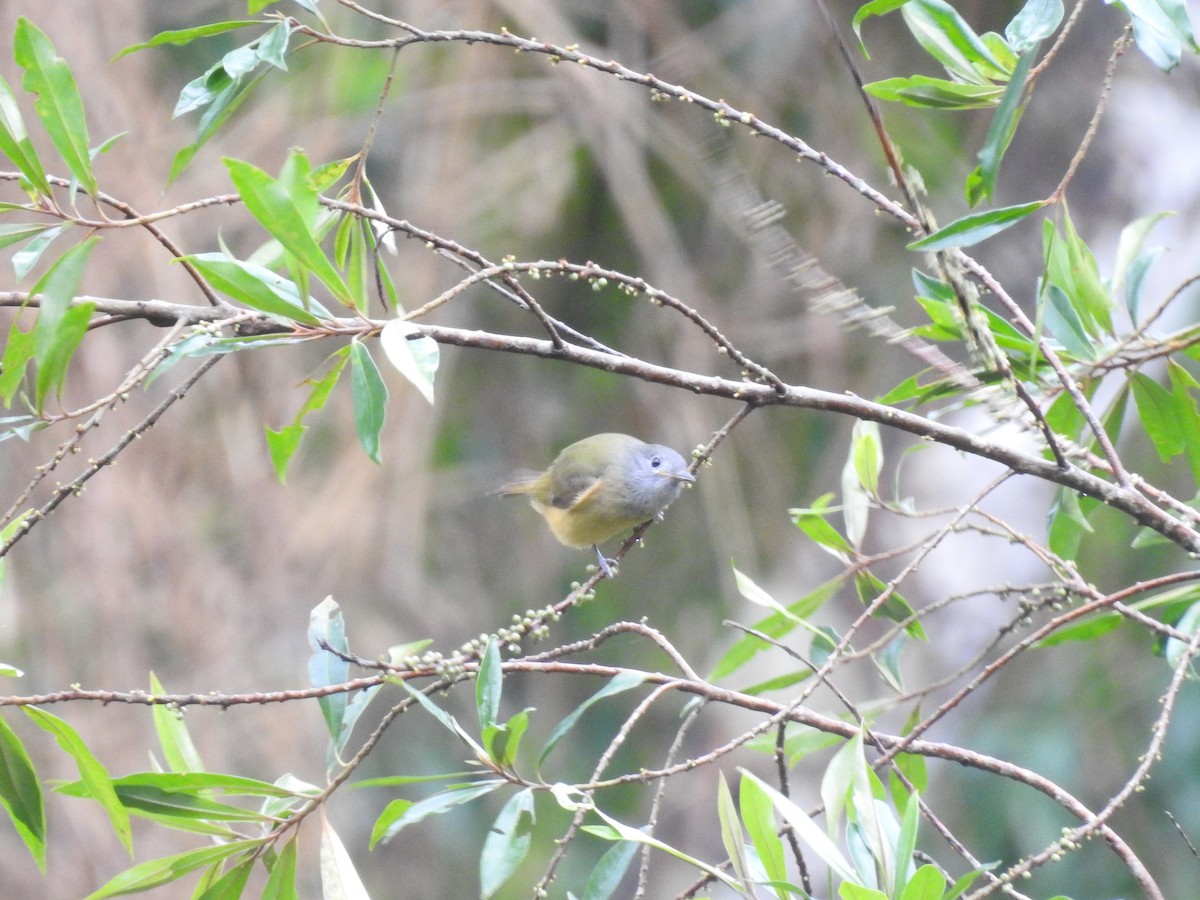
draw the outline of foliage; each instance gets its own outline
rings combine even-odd
[[[59,506],[75,497],[228,356],[258,357],[270,348],[324,347],[325,355],[288,424],[266,430],[264,455],[283,484],[310,431],[348,391],[355,439],[370,461],[385,463],[390,373],[430,405],[442,404],[441,355],[540,357],[735,404],[736,412],[694,451],[694,471],[722,458],[726,439],[763,408],[825,411],[854,419],[836,490],[786,512],[804,541],[833,561],[835,574],[797,586],[798,601],[778,600],[742,559],[731,570],[736,594],[765,613],[753,624],[728,623],[733,635],[706,677],[649,621],[609,621],[578,642],[558,635],[607,575],[597,570],[562,597],[471,634],[352,654],[342,608],[329,597],[309,617],[309,686],[281,691],[168,693],[152,674],[146,691],[68,689],[0,698],[0,805],[32,858],[44,870],[53,839],[33,743],[52,738],[79,774],[53,792],[97,804],[132,864],[92,891],[96,899],[186,882],[198,898],[299,897],[309,862],[328,897],[366,896],[358,842],[344,843],[330,799],[355,791],[375,802],[370,849],[467,811],[491,823],[478,846],[455,846],[453,858],[471,855],[481,896],[648,897],[647,880],[664,869],[681,896],[934,900],[1012,893],[1097,837],[1125,870],[1119,888],[1162,898],[1166,851],[1150,862],[1112,820],[1142,790],[1171,730],[1200,645],[1195,566],[1155,552],[1170,545],[1191,561],[1200,551],[1200,519],[1191,500],[1200,481],[1197,325],[1168,326],[1195,278],[1151,301],[1147,279],[1161,249],[1147,245],[1161,212],[1128,223],[1108,273],[1067,210],[1066,193],[1099,128],[1119,58],[1133,45],[1165,73],[1199,50],[1182,0],[1111,3],[1123,17],[1090,127],[1050,196],[994,207],[1005,162],[1041,82],[1066,77],[1059,48],[1094,12],[1067,15],[1060,0],[1026,0],[999,33],[982,32],[945,0],[871,0],[849,22],[860,43],[844,64],[855,69],[907,32],[945,77],[912,72],[861,84],[889,168],[867,180],[780,123],[618,60],[497,28],[429,30],[351,5],[347,14],[378,37],[331,25],[311,1],[295,14],[251,1],[247,18],[172,29],[128,46],[117,58],[240,40],[184,85],[173,114],[195,118],[193,140],[159,165],[162,184],[180,183],[194,167],[221,167],[233,191],[142,214],[121,198],[121,181],[97,163],[121,136],[93,143],[98,118],[48,33],[22,17],[11,40],[25,98],[0,78],[0,150],[9,197],[0,207],[0,236],[22,289],[0,294],[12,314],[0,366],[4,437],[57,436],[52,463],[37,467],[2,522],[0,557],[17,554]],[[431,53],[435,44],[472,54],[516,52],[587,78],[631,84],[623,102],[669,101],[710,114],[718,129],[755,135],[841,181],[846,203],[864,203],[899,226],[889,239],[913,252],[910,328],[826,275],[754,201],[740,209],[751,245],[782,233],[784,250],[766,260],[815,307],[918,360],[873,400],[789,383],[706,308],[623,270],[559,255],[498,260],[387,210],[400,204],[368,179],[392,78],[377,84],[378,106],[353,155],[322,161],[297,148],[271,169],[211,149],[238,118],[272,102],[269,89],[333,54]],[[1161,705],[1146,714],[1140,758],[1099,806],[1035,767],[929,734],[1031,652],[1060,654],[1132,633],[1145,638],[1138,665],[1158,681]],[[207,771],[183,710],[315,701],[328,734],[322,785],[280,771],[273,780]],[[995,860],[979,858],[966,831],[937,812],[946,790],[939,759],[1050,799],[1066,827]],[[917,171],[905,163],[884,118],[987,114],[978,151],[958,157],[967,212],[940,228]],[[654,360],[615,349],[548,303],[550,281],[570,292],[637,301],[704,341],[705,352]],[[203,305],[91,295],[88,267],[117,248],[116,233],[140,228],[206,299]],[[84,702],[151,706],[161,765],[115,777],[68,714]],[[1037,576],[962,593],[918,582],[917,570],[959,534],[1018,551]],[[908,493],[901,434],[1001,466],[984,489],[958,493],[949,509]],[[450,748],[433,775],[397,770],[365,779],[360,771],[399,718],[430,718]],[[139,320],[168,329],[111,392],[85,382],[80,363],[100,334]],[[968,249],[993,247],[1041,221],[1031,303],[1024,304]],[[167,392],[109,449],[64,483],[47,480],[120,404],[149,396],[152,384]],[[249,253],[212,228],[209,248],[181,249],[159,227],[212,208],[260,236]],[[1031,534],[986,505],[1017,478],[1054,489],[1044,534]],[[561,717],[510,700],[512,678],[604,681]],[[458,268],[451,286],[415,296],[396,256],[396,235],[412,237]],[[500,299],[538,330],[534,338],[451,318],[481,296]],[[1085,553],[1143,555],[1145,567],[1117,587],[1098,588]],[[947,612],[986,605],[999,624],[961,654]],[[663,821],[697,769],[712,776],[678,803],[711,839],[694,848]],[[188,850],[142,859],[136,822],[188,835]],[[585,728],[603,746],[583,773],[579,753],[558,750]],[[675,697],[682,698],[670,738],[640,726]],[[789,772],[816,759],[822,772],[816,791],[797,789]],[[704,730],[710,710],[725,706],[753,715]],[[619,635],[659,652],[655,664],[640,664]],[[1163,466],[1141,475],[1126,460],[1148,450]],[[896,522],[922,528],[916,540],[887,544]],[[625,767],[630,744],[661,761]],[[858,606],[839,618],[829,608],[847,593]],[[298,839],[311,817],[320,852]],[[652,527],[648,522],[620,547],[618,560]],[[959,660],[943,672],[939,652]]]

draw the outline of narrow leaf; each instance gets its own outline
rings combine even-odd
[[[505,786],[507,782],[497,779],[472,784],[468,786],[442,792],[415,803],[407,800],[395,800],[388,804],[373,826],[369,847],[373,848],[378,844],[388,842],[403,828],[421,821],[431,815],[442,814]]]
[[[95,195],[97,185],[91,166],[88,135],[83,104],[74,78],[65,60],[58,56],[48,37],[25,17],[19,17],[13,41],[15,62],[25,71],[22,84],[26,90],[36,95],[35,109],[54,146],[72,174],[89,194]]]
[[[30,185],[35,195],[46,197],[51,196],[51,189],[35,148],[29,139],[24,121],[11,88],[7,81],[0,75],[0,151],[16,165]]]
[[[43,409],[46,401],[50,396],[59,397],[64,385],[69,364],[90,323],[95,304],[89,302],[73,306],[63,315],[53,339],[38,364],[36,383],[36,405],[39,411]]]
[[[638,844],[631,842],[620,842],[604,853],[593,869],[585,884],[581,900],[611,900],[620,884],[622,879],[638,849]]]
[[[203,772],[204,768],[197,749],[194,744],[184,721],[182,711],[172,709],[164,704],[155,704],[152,708],[156,733],[168,767],[171,771],[176,773]],[[153,695],[160,695],[166,692],[155,674],[150,672],[150,690]]]
[[[314,687],[322,687],[345,682],[349,677],[349,664],[336,653],[348,653],[349,648],[345,635],[345,624],[339,607],[332,597],[327,597],[311,611],[308,631],[309,643],[313,650],[308,667],[310,681]],[[344,692],[321,697],[318,701],[330,735],[335,744],[339,741],[344,727],[347,699]],[[322,645],[327,645],[336,652],[326,651]]]
[[[274,319],[288,325],[296,322],[306,325],[319,325],[321,320],[317,317],[331,318],[331,314],[309,297],[301,297],[295,283],[271,271],[247,262],[234,259],[220,253],[209,253],[184,257],[213,287],[236,301],[266,313]]]
[[[11,323],[0,364],[0,397],[6,407],[11,406],[13,399],[23,382],[27,365],[35,357],[35,341],[34,330],[25,331],[20,328],[20,317],[16,315]]]
[[[594,835],[615,840],[631,841],[657,849],[677,858],[698,869],[732,889],[737,890],[737,884],[721,870],[700,860],[690,856],[658,839],[651,836],[640,830],[624,824],[613,818],[597,808],[593,811],[608,825],[607,829],[594,826],[586,826],[581,830]]]
[[[741,816],[768,881],[783,882],[787,880],[787,874],[783,844],[775,828],[774,808],[769,797],[762,790],[757,782],[743,777],[739,787],[739,804]],[[779,891],[780,900],[786,900],[784,893]]]
[[[914,0],[902,8],[902,14],[908,27],[922,47],[943,65],[951,75],[969,82],[982,82],[990,78],[1003,77],[1008,73],[986,44],[956,10],[943,0]]]
[[[533,794],[531,788],[525,788],[512,796],[500,811],[487,835],[480,857],[481,896],[486,900],[494,895],[513,874],[527,855],[532,841],[532,828],[534,820]]]
[[[340,377],[348,360],[349,348],[345,347],[333,354],[331,366],[328,372],[318,380],[307,379],[304,383],[312,386],[308,397],[297,413],[291,424],[277,431],[267,428],[266,435],[271,460],[281,484],[286,483],[286,472],[291,460],[298,448],[302,437],[307,428],[302,422],[309,414],[323,408]]]
[[[1055,32],[1062,20],[1064,13],[1063,0],[1028,0],[1022,8],[1010,22],[1005,30],[1005,36],[1014,51],[1018,53],[1024,53],[1032,48]]]
[[[270,874],[261,896],[261,900],[293,900],[298,897],[296,886],[298,851],[298,836],[294,833],[293,837],[287,841],[270,866]]]
[[[498,641],[493,637],[488,642],[480,662],[476,682],[476,706],[480,728],[485,729],[497,725],[498,719],[503,675]]]
[[[176,881],[184,875],[197,869],[254,849],[262,843],[262,839],[252,840],[239,840],[213,846],[208,846],[174,855],[152,860],[133,866],[112,879],[101,888],[88,896],[85,900],[100,900],[104,898],[145,891]]]
[[[362,448],[374,462],[381,465],[381,436],[386,414],[387,390],[374,361],[366,347],[357,339],[350,343],[351,381],[354,406],[356,433]]]
[[[896,77],[882,80],[864,85],[864,91],[887,102],[900,102],[910,107],[946,110],[964,110],[994,107],[1004,94],[1004,88],[991,84],[970,84],[922,75],[915,75],[907,77]]]
[[[853,867],[833,842],[815,822],[793,801],[749,772],[742,769],[743,780],[748,779],[756,781],[760,789],[771,801],[779,814],[790,824],[800,840],[807,844],[820,859],[841,879],[853,882],[857,880]]]
[[[72,758],[89,793],[103,808],[119,840],[131,856],[133,852],[131,827],[128,813],[118,797],[108,772],[87,746],[76,730],[64,720],[36,707],[24,707],[23,711],[41,728],[53,736],[62,750]]]
[[[722,842],[738,881],[744,886],[749,884],[749,866],[746,853],[746,842],[734,801],[723,772],[718,772],[717,808]]]
[[[1020,117],[1026,82],[1036,54],[1036,44],[1021,56],[989,125],[984,144],[978,153],[979,163],[978,187],[970,198],[973,206],[982,199],[990,199],[993,193],[1003,157],[1010,143]]]
[[[142,50],[165,45],[184,46],[198,39],[226,33],[230,31],[246,27],[263,25],[263,20],[252,19],[248,20],[235,20],[213,23],[186,29],[172,30],[161,32],[148,41],[126,47],[113,58],[112,63],[126,55]]]
[[[1190,25],[1187,10],[1182,0],[1104,0],[1108,4],[1124,10],[1131,17],[1135,41],[1139,49],[1157,66],[1164,71],[1169,71],[1179,64],[1184,47],[1194,53],[1200,51]]]
[[[796,628],[798,621],[805,621],[834,596],[843,583],[843,577],[839,575],[822,584],[796,602],[787,606],[785,613],[776,612],[754,624],[754,629],[771,638],[780,638]],[[761,652],[773,646],[756,636],[747,634],[738,639],[716,664],[708,677],[709,681],[717,681],[725,678],[742,668]]]
[[[1133,395],[1142,425],[1160,458],[1166,463],[1184,450],[1184,438],[1178,418],[1178,411],[1172,395],[1156,381],[1141,373],[1134,373],[1132,380]]]
[[[608,697],[622,693],[638,686],[644,682],[646,676],[637,672],[632,671],[621,673],[615,676],[602,688],[582,703],[560,721],[546,742],[538,758],[539,767],[558,743],[575,725],[584,713],[594,704]]]
[[[380,342],[390,362],[407,380],[417,388],[429,403],[433,403],[433,384],[440,357],[440,349],[436,341],[422,334],[417,325],[402,319],[392,319],[384,327],[380,335]]]
[[[323,897],[333,900],[369,900],[369,895],[342,841],[328,821],[322,809],[321,833],[320,868]]]
[[[20,739],[4,719],[0,716],[0,803],[8,814],[18,834],[24,842],[41,870],[45,872],[46,846],[46,823],[43,797],[39,780],[33,764]]]
[[[353,299],[348,288],[317,242],[301,209],[283,184],[251,164],[226,157],[224,161],[234,184],[248,209],[265,229],[308,271],[320,279],[340,302],[352,307]]]
[[[1043,207],[1044,200],[975,213],[961,218],[925,237],[907,245],[908,250],[934,251],[971,246],[1002,232]]]

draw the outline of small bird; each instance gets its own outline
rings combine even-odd
[[[611,577],[612,573],[598,545],[620,533],[658,516],[680,493],[684,484],[695,481],[681,455],[667,446],[646,443],[634,437],[619,433],[602,433],[577,441],[561,451],[546,471],[529,475],[502,486],[495,493],[503,495],[527,495],[532,506],[546,521],[556,538],[565,545],[576,548],[594,547],[604,575]]]

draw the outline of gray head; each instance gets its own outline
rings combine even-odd
[[[694,482],[694,478],[687,470],[687,464],[681,455],[671,448],[657,444],[639,443],[629,448],[605,475],[605,480],[616,487],[623,513],[631,519],[642,521],[652,518],[678,497],[684,484]]]

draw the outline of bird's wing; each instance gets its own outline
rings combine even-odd
[[[587,501],[600,489],[602,473],[596,471],[595,466],[585,465],[564,465],[560,463],[555,469],[552,487],[551,505],[561,509],[569,509]]]

